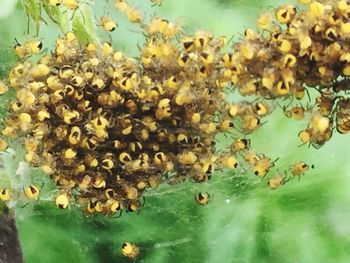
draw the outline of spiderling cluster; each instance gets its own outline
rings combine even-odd
[[[16,100],[11,103],[11,112],[2,131],[3,136],[14,137],[20,136],[25,138],[26,161],[35,166],[39,166],[63,189],[56,199],[56,203],[60,208],[65,208],[72,194],[72,189],[78,189],[80,201],[86,204],[87,213],[101,212],[109,214],[124,209],[135,211],[141,207],[140,195],[148,187],[155,187],[165,178],[170,182],[177,182],[189,178],[199,182],[207,180],[216,168],[226,166],[234,168],[226,155],[224,162],[214,154],[214,135],[221,130],[227,130],[232,126],[231,122],[224,124],[218,122],[216,115],[226,108],[221,87],[218,82],[221,72],[218,68],[221,60],[212,53],[219,49],[218,42],[199,33],[194,38],[193,48],[197,50],[188,55],[169,40],[161,38],[150,40],[143,49],[141,59],[128,58],[119,51],[114,51],[108,42],[99,46],[90,42],[82,49],[75,35],[71,32],[56,41],[55,51],[52,56],[45,56],[36,63],[25,61],[14,66],[9,76],[9,85],[16,90]]]
[[[282,97],[289,98],[292,102],[283,108],[288,117],[292,116],[298,120],[303,119],[306,112],[313,112],[312,107],[299,105],[289,108],[294,99],[299,100],[303,99],[309,88],[315,88],[319,94],[315,104],[317,109],[312,115],[308,128],[300,132],[299,137],[303,143],[308,143],[318,148],[331,138],[333,126],[341,133],[347,133],[350,129],[349,113],[346,109],[350,104],[346,95],[348,88],[348,77],[350,73],[350,56],[348,42],[350,34],[350,2],[343,0],[337,1],[333,0],[323,1],[299,1],[307,5],[306,9],[298,8],[290,3],[275,9],[275,22],[270,13],[265,13],[260,16],[257,22],[258,27],[263,32],[247,29],[243,40],[235,44],[234,53],[226,57],[230,67],[229,75],[232,76],[232,81],[242,95],[256,95],[271,99]]]
[[[60,186],[60,191],[55,200],[57,207],[66,208],[73,194],[86,208],[86,212],[111,214],[124,210],[137,212],[142,205],[141,198],[145,189],[156,186],[163,181],[171,183],[181,182],[187,178],[197,182],[209,180],[213,171],[224,168],[235,170],[240,162],[247,164],[256,176],[265,177],[276,161],[262,154],[257,154],[250,149],[250,141],[246,136],[261,126],[261,120],[271,113],[275,102],[282,98],[290,101],[288,105],[282,105],[285,115],[301,121],[307,112],[312,113],[308,127],[299,133],[301,141],[318,148],[331,138],[334,126],[341,133],[347,133],[350,129],[347,91],[350,72],[350,53],[347,43],[350,32],[350,4],[346,1],[299,1],[309,6],[304,10],[290,4],[275,9],[275,22],[269,12],[261,15],[257,22],[259,30],[245,29],[244,39],[234,44],[232,52],[221,51],[228,44],[225,37],[215,38],[211,32],[198,31],[192,35],[186,35],[180,25],[171,23],[165,19],[154,17],[146,24],[140,12],[123,0],[116,0],[115,5],[119,11],[126,14],[130,22],[138,24],[146,36],[146,42],[140,49],[140,55],[137,59],[128,57],[120,51],[114,51],[110,43],[89,43],[83,48],[72,31],[57,40],[53,54],[44,56],[36,63],[25,60],[31,55],[41,52],[42,43],[37,40],[15,45],[15,51],[21,60],[10,72],[8,82],[16,91],[16,100],[11,103],[11,111],[2,131],[3,137],[25,137],[26,161],[34,166],[38,166]],[[284,184],[294,177],[302,175],[310,167],[301,161],[289,167],[291,176],[277,174],[268,183],[272,190]],[[227,103],[225,92],[232,87],[244,96],[255,96],[256,100]],[[230,147],[219,152],[215,148],[215,136],[219,133],[224,133],[233,139]],[[100,22],[105,31],[112,32],[119,26],[111,17],[103,16]],[[311,101],[307,106],[300,104],[312,87],[319,93],[315,103],[317,111]],[[37,199],[39,189],[32,184],[25,189],[26,196]],[[7,189],[0,196],[3,200],[11,197]],[[7,148],[6,141],[1,141],[1,148]],[[299,104],[291,106],[296,99]]]

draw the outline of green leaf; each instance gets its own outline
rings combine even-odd
[[[91,8],[87,5],[83,5],[79,8],[81,12],[75,12],[73,15],[73,20],[72,24],[74,33],[76,33],[77,36],[81,43],[93,42],[98,43],[99,41],[96,33],[94,21]]]
[[[36,35],[39,35],[40,23],[42,19],[41,8],[41,0],[22,0],[22,4],[24,8],[26,11],[28,18],[27,33],[29,33],[29,17],[32,18],[35,24],[36,30]]]
[[[141,250],[138,262],[305,262],[350,262],[350,213],[348,207],[350,201],[348,147],[350,140],[348,136],[334,135],[331,141],[319,150],[310,149],[306,146],[299,148],[297,134],[303,124],[292,123],[281,117],[283,112],[277,111],[252,139],[254,148],[275,158],[281,157],[272,173],[286,169],[292,163],[302,160],[316,165],[315,169],[307,172],[300,181],[294,180],[274,191],[267,187],[267,178],[260,180],[250,173],[242,170],[235,174],[231,172],[217,172],[210,182],[202,184],[187,183],[176,185],[163,185],[147,192],[145,205],[138,214],[125,213],[119,218],[101,216],[85,217],[81,208],[74,206],[66,210],[58,210],[52,201],[57,191],[53,183],[36,170],[27,181],[33,180],[37,183],[45,181],[41,200],[16,207],[16,217],[26,262],[131,262],[121,254],[120,245],[126,241],[134,242]],[[185,30],[192,31],[196,29],[211,30],[217,35],[235,35],[234,41],[239,40],[245,26],[254,26],[256,16],[262,6],[266,9],[288,1],[232,1],[222,6],[219,1],[203,0],[192,1],[182,0],[164,0],[163,5],[157,9],[159,16],[183,22]],[[11,45],[14,27],[7,28],[7,24],[16,25],[16,34],[27,27],[23,17],[11,16],[10,20],[0,24],[1,39],[0,46],[1,77],[5,77],[14,61]],[[88,9],[74,15],[73,24],[79,38],[85,41],[97,40],[93,16],[99,17],[104,14],[105,2],[100,0],[93,12]],[[137,44],[141,39],[133,24],[113,33],[112,38],[122,50],[137,54]],[[19,146],[17,160],[12,160],[10,155],[1,157],[9,169],[4,171],[10,178],[14,177],[20,158],[21,149]],[[52,10],[63,32],[70,30],[70,14]],[[193,197],[200,191],[208,191],[213,197],[207,206],[198,206]],[[36,1],[25,1],[27,11],[35,21],[40,21],[40,11]],[[52,48],[59,31],[47,30],[41,37],[50,42]],[[1,117],[5,112],[11,94],[1,98]],[[125,18],[111,10],[111,16],[125,22]],[[227,145],[231,142],[223,136],[219,136],[220,144]],[[152,14],[153,10],[145,8],[147,14]],[[0,181],[5,177],[0,173]],[[141,4],[147,6],[147,0]]]

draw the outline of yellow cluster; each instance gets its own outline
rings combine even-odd
[[[55,49],[52,55],[43,56],[36,64],[25,60],[30,55],[39,53],[42,47],[41,41],[31,41],[15,46],[16,53],[23,61],[15,65],[9,75],[9,86],[16,89],[16,100],[11,103],[11,111],[2,131],[3,137],[23,137],[27,162],[34,166],[38,166],[60,186],[60,191],[54,202],[60,208],[67,208],[75,192],[87,213],[113,214],[124,209],[128,211],[138,211],[142,205],[141,199],[143,191],[164,181],[171,183],[180,182],[188,178],[199,183],[210,179],[212,172],[221,168],[237,169],[239,163],[245,163],[256,176],[264,178],[277,161],[262,154],[257,154],[250,149],[250,140],[245,137],[263,125],[262,120],[270,114],[279,98],[286,98],[289,104],[281,106],[286,116],[299,120],[305,119],[305,113],[311,113],[310,124],[298,134],[301,141],[318,148],[331,138],[334,126],[341,134],[350,131],[350,103],[346,95],[350,70],[350,53],[346,44],[350,37],[350,5],[345,1],[301,1],[306,7],[301,10],[290,4],[275,9],[275,20],[270,13],[261,14],[257,22],[258,30],[246,29],[243,40],[234,44],[233,52],[223,52],[222,48],[228,43],[225,37],[215,37],[210,32],[198,31],[191,35],[184,34],[182,26],[154,16],[146,25],[140,12],[123,0],[116,0],[115,5],[122,12],[126,14],[131,22],[139,24],[146,37],[145,43],[140,49],[140,57],[131,58],[113,49],[110,43],[89,43],[82,48],[75,34],[70,32],[56,41]],[[302,161],[289,168],[290,176],[277,174],[267,183],[273,189],[304,173],[309,167]],[[228,103],[225,92],[232,86],[244,96],[256,96],[256,100]],[[215,151],[215,136],[222,132],[231,139],[230,147],[219,152]],[[111,17],[103,16],[99,24],[109,33],[118,26]],[[309,88],[313,88],[320,94],[314,104],[302,105],[301,100],[309,96]],[[205,204],[210,200],[210,194],[196,197],[197,202]],[[0,90],[3,94],[7,89],[3,83]],[[64,4],[68,1],[55,1]],[[4,199],[8,197],[5,190]]]
[[[183,40],[184,47],[180,48],[176,47],[175,38],[168,38],[169,32],[163,26],[164,31],[151,33],[157,37],[150,37],[142,50],[140,59],[129,58],[119,51],[114,51],[109,42],[98,45],[91,43],[81,48],[75,35],[71,32],[56,41],[55,52],[50,56],[44,56],[36,63],[25,61],[15,65],[9,75],[9,86],[16,90],[16,100],[11,103],[11,110],[1,134],[7,137],[23,137],[26,151],[25,160],[33,166],[38,166],[60,186],[61,191],[56,198],[56,205],[61,208],[67,208],[72,195],[72,189],[78,189],[80,201],[86,205],[86,212],[91,213],[99,212],[111,214],[123,209],[136,212],[142,205],[140,198],[143,191],[149,187],[156,187],[161,181],[178,182],[188,178],[198,182],[207,181],[214,170],[223,167],[235,169],[237,165],[236,159],[228,154],[221,156],[214,155],[215,145],[214,136],[220,131],[227,131],[233,126],[232,121],[228,121],[229,109],[226,118],[221,121],[216,117],[222,115],[222,111],[230,108],[225,102],[221,85],[218,81],[221,71],[216,69],[223,63],[218,53],[220,49],[220,39],[216,40],[206,32],[199,32],[191,38],[187,37]],[[247,110],[252,116],[259,115],[259,107],[254,105],[254,109]]]
[[[229,53],[224,56],[225,76],[236,86],[242,95],[256,95],[271,99],[282,97],[299,100],[303,99],[309,88],[315,88],[320,94],[316,101],[317,111],[312,115],[309,127],[300,133],[300,139],[305,143],[309,143],[315,147],[321,147],[331,136],[334,125],[340,133],[347,133],[350,129],[349,115],[345,109],[348,100],[345,96],[348,88],[348,78],[350,74],[350,55],[348,45],[350,33],[350,2],[343,0],[326,0],[322,1],[299,1],[306,4],[305,8],[298,8],[290,3],[275,9],[275,20],[270,13],[261,14],[256,24],[260,30],[246,29],[243,40],[235,44],[233,53]],[[305,112],[312,112],[312,107],[299,105],[291,108],[284,106],[285,114],[298,120],[303,119]],[[334,112],[340,111],[335,117]]]

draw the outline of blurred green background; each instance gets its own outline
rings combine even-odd
[[[315,169],[309,171],[300,180],[294,180],[274,192],[267,187],[267,179],[261,181],[251,173],[240,174],[216,172],[209,183],[197,184],[189,182],[173,186],[163,185],[147,193],[145,206],[139,214],[123,214],[121,218],[112,218],[101,216],[86,218],[79,209],[57,210],[52,202],[42,201],[38,203],[16,208],[16,218],[26,263],[54,262],[104,262],[131,262],[121,254],[120,247],[123,241],[133,242],[142,249],[137,262],[312,262],[350,262],[350,191],[349,154],[350,136],[334,135],[331,141],[319,150],[305,146],[299,147],[298,131],[305,127],[306,122],[298,122],[285,118],[277,106],[275,112],[251,139],[253,148],[258,152],[263,152],[273,159],[280,157],[273,172],[286,170],[290,164],[301,160],[315,165]],[[155,14],[183,24],[186,31],[207,30],[214,32],[216,36],[225,35],[229,38],[233,35],[235,42],[240,39],[245,27],[255,27],[256,15],[263,10],[273,11],[274,7],[289,1],[237,0],[163,0],[162,6],[152,8],[149,0],[136,0],[131,2],[150,16]],[[35,36],[35,25],[31,22],[29,35],[27,31],[27,17],[21,5],[12,0],[0,0],[0,76],[5,77],[14,60],[12,48],[15,37],[20,42]],[[108,6],[105,1],[96,1],[93,12],[97,20],[105,13],[117,20],[120,26],[112,35],[112,44],[130,55],[138,55],[138,46],[144,40],[138,28],[127,22],[125,17]],[[60,35],[58,27],[47,19],[48,25],[41,23],[40,38],[49,51],[53,47],[55,39]],[[207,207],[199,207],[194,200],[194,195],[200,191],[207,191],[214,197]],[[7,109],[8,96],[3,98],[0,107],[2,117]],[[109,36],[99,29],[99,36],[109,42]],[[224,136],[219,136],[220,144],[230,144]],[[43,188],[53,189],[48,181]]]

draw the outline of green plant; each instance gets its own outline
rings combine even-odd
[[[224,261],[230,258],[236,261],[261,262],[265,261],[288,262],[317,260],[327,262],[334,260],[347,262],[348,253],[347,248],[346,226],[343,222],[348,214],[341,210],[347,200],[344,171],[347,167],[338,165],[347,158],[336,148],[338,143],[347,139],[334,137],[333,141],[316,152],[314,157],[309,154],[315,150],[294,147],[298,144],[298,138],[289,137],[298,134],[298,125],[279,118],[282,112],[277,109],[267,123],[251,136],[253,148],[270,156],[281,157],[276,164],[277,168],[287,166],[303,159],[306,163],[315,163],[316,169],[304,176],[299,184],[295,179],[274,192],[267,188],[266,179],[261,182],[249,173],[240,175],[228,171],[215,173],[211,182],[197,185],[189,182],[174,186],[162,185],[158,188],[146,193],[146,205],[139,215],[125,214],[114,222],[109,218],[97,217],[82,219],[81,212],[74,210],[62,212],[47,204],[46,199],[53,199],[54,187],[47,179],[43,188],[42,202],[28,204],[25,209],[16,208],[19,228],[26,258],[30,261],[45,262],[62,255],[63,249],[66,261],[99,262],[124,261],[118,247],[125,241],[132,241],[141,248],[140,260],[144,259],[148,262],[179,261],[203,262]],[[50,222],[54,224],[52,232],[63,229],[58,237],[62,246],[51,249],[51,253],[39,253],[31,249],[30,245],[45,240],[46,231],[50,230]],[[10,153],[4,155],[6,174],[14,174],[24,154],[19,145],[16,157],[17,165]],[[199,192],[207,191],[214,196],[207,207],[197,207],[193,196]],[[78,35],[82,41],[88,41],[84,27],[84,18],[75,24],[83,27]],[[77,226],[81,236],[75,247],[70,238]],[[220,148],[230,143],[222,134],[217,137]],[[42,181],[42,174],[34,172],[31,176],[39,186]],[[19,176],[26,177],[28,168],[21,162]],[[331,169],[317,157],[327,153],[326,161],[334,165]],[[224,11],[220,8],[216,9],[211,3],[207,3],[211,10]],[[299,233],[300,242],[293,242],[295,238],[295,231]],[[316,253],[320,246],[324,247],[323,253]],[[212,21],[208,21],[208,29],[212,30]],[[177,9],[169,2],[169,7],[172,11]],[[33,231],[39,238],[33,240],[32,235]],[[182,231],[176,231],[180,226],[184,226]],[[89,251],[89,253],[71,252],[76,251]],[[274,134],[273,139],[265,134]],[[29,228],[24,227],[32,224],[36,226]],[[91,240],[95,233],[98,238]],[[72,218],[76,224],[71,226]],[[38,18],[34,11],[33,18]],[[121,45],[124,38],[119,40]],[[291,149],[286,153],[285,148]],[[251,12],[251,17],[256,16]]]

